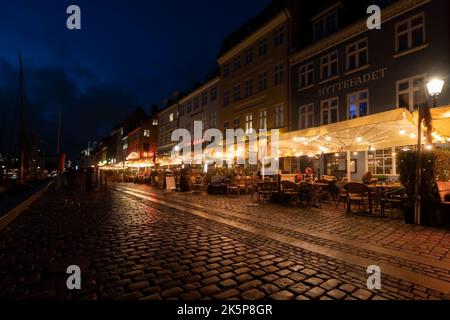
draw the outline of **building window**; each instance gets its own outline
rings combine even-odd
[[[303,129],[310,128],[314,126],[314,104],[307,104],[309,105],[300,106],[299,109],[299,129]]]
[[[368,90],[364,90],[358,92],[352,93],[348,95],[348,119],[354,119],[358,117],[362,117],[368,115],[369,111],[369,92]]]
[[[228,128],[229,130],[229,121],[225,121],[224,124],[224,131],[225,133]]]
[[[305,88],[312,85],[314,80],[314,63],[312,62],[307,64],[306,64],[299,67],[299,88]]]
[[[150,130],[146,129],[145,129],[143,133],[143,136],[146,137],[150,137]]]
[[[426,98],[425,83],[425,76],[423,75],[397,81],[397,108],[406,108],[412,111],[417,110],[420,104],[424,102]]]
[[[314,22],[313,26],[314,40],[316,41],[321,39],[337,31],[338,23],[337,15],[337,11],[335,9],[334,11],[325,16],[322,17]]]
[[[425,43],[426,39],[425,26],[425,17],[423,13],[422,13],[396,24],[395,28],[396,36],[396,52],[401,52],[407,50],[412,49],[421,45]]]
[[[187,109],[187,113],[190,113],[192,109],[192,103],[190,100],[187,104],[187,108],[185,109]]]
[[[281,27],[275,31],[274,42],[274,46],[277,47],[283,44],[284,44],[284,27]]]
[[[238,118],[236,119],[234,119],[234,128],[235,130],[240,129],[240,119]]]
[[[234,71],[238,71],[240,69],[241,65],[240,61],[240,57],[236,57],[234,60]]]
[[[250,97],[253,93],[253,81],[251,80],[247,80],[245,83],[245,91],[246,97]]]
[[[280,105],[275,107],[275,122],[274,124],[275,128],[280,128],[284,126],[284,106],[282,105]]]
[[[174,120],[174,113],[170,113],[169,116],[169,122],[173,122]]]
[[[144,143],[143,146],[143,151],[145,152],[149,152],[150,150],[150,144],[148,143]]]
[[[262,56],[266,54],[267,52],[267,40],[265,37],[264,39],[260,41],[259,46],[259,56]]]
[[[260,110],[259,113],[259,129],[263,130],[267,130],[267,110]]]
[[[275,67],[274,76],[274,84],[277,85],[283,83],[284,79],[284,64],[282,63],[280,64],[279,64]]]
[[[208,94],[207,92],[203,92],[202,95],[202,106],[206,105],[208,102]]]
[[[336,51],[328,55],[321,57],[321,80],[325,80],[333,77],[338,75],[338,52]]]
[[[199,107],[200,101],[200,97],[198,96],[197,95],[194,99],[194,110],[198,109]]]
[[[346,47],[346,69],[349,70],[355,69],[363,66],[368,63],[368,39],[363,39]]]
[[[267,74],[268,73],[264,72],[259,75],[259,91],[263,91],[267,89]]]
[[[321,124],[324,125],[332,123],[336,123],[338,120],[338,99],[337,97],[321,101]]]
[[[211,114],[209,119],[210,127],[211,128],[216,128],[217,124],[217,117],[216,113],[212,113],[214,114]]]
[[[184,106],[180,106],[180,116],[183,116],[184,114]]]
[[[229,91],[225,91],[224,94],[224,106],[228,106],[230,103],[230,93]]]
[[[247,134],[252,133],[253,129],[253,115],[251,114],[247,114],[245,117],[245,133]]]
[[[211,90],[210,95],[210,99],[211,101],[215,101],[217,98],[217,87],[212,87]]]
[[[392,147],[387,149],[382,149],[368,152],[368,163],[369,171],[374,174],[378,174],[385,175],[392,174],[393,170],[392,153]]]
[[[234,101],[237,102],[239,101],[241,96],[240,95],[240,85],[238,85],[234,87]]]
[[[223,76],[224,78],[228,77],[230,73],[229,64],[225,64],[223,67]]]
[[[158,124],[158,120],[157,119],[153,119],[153,123],[152,121],[153,126],[157,126]]]
[[[246,64],[250,64],[253,60],[253,48],[250,48],[246,50],[245,58]]]

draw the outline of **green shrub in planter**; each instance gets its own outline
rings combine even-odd
[[[436,176],[435,172],[436,154],[432,152],[424,152],[422,155],[422,170],[421,183],[419,191],[421,196],[421,211],[422,225],[431,225],[433,222],[435,217],[432,215],[436,212],[437,206],[436,189]],[[398,157],[399,165],[400,181],[405,188],[408,196],[408,200],[405,210],[405,221],[408,223],[414,223],[415,191],[417,162],[418,158],[418,153],[415,151],[401,152]]]

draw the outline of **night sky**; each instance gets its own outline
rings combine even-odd
[[[159,103],[175,90],[187,90],[196,81],[201,81],[216,68],[216,59],[223,38],[266,6],[271,0],[234,0],[218,1],[214,0],[166,1],[147,0],[109,1],[70,1],[0,0],[0,153],[17,148],[18,51],[22,52],[24,64],[25,80],[27,125],[32,131],[33,141],[41,142],[48,154],[56,154],[56,141],[58,106],[62,105],[63,117],[62,148],[73,161],[90,140],[98,140],[138,105],[143,106],[148,112],[152,103]],[[73,3],[81,7],[82,30],[71,31],[66,28],[66,8]]]

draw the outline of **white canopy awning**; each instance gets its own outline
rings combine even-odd
[[[314,128],[285,133],[280,136],[280,147],[282,156],[294,156],[311,154],[330,153],[352,151],[366,151],[370,148],[383,148],[415,144],[417,138],[415,134],[417,126],[415,121],[411,113],[405,109],[397,109],[375,114],[355,119],[343,121]]]

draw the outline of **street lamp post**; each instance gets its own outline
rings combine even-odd
[[[422,128],[423,120],[430,117],[429,104],[427,100],[423,105],[419,103],[418,118],[418,137],[417,135],[418,143],[417,150],[418,156],[416,170],[415,198],[415,220],[416,224],[421,225],[421,196],[420,189],[422,173]],[[432,100],[433,107],[437,107],[437,100],[442,90],[445,81],[438,79],[433,79],[427,83],[427,89],[428,93]],[[431,130],[430,125],[432,124],[427,122],[427,130]],[[431,144],[432,144],[432,141],[427,141]]]

